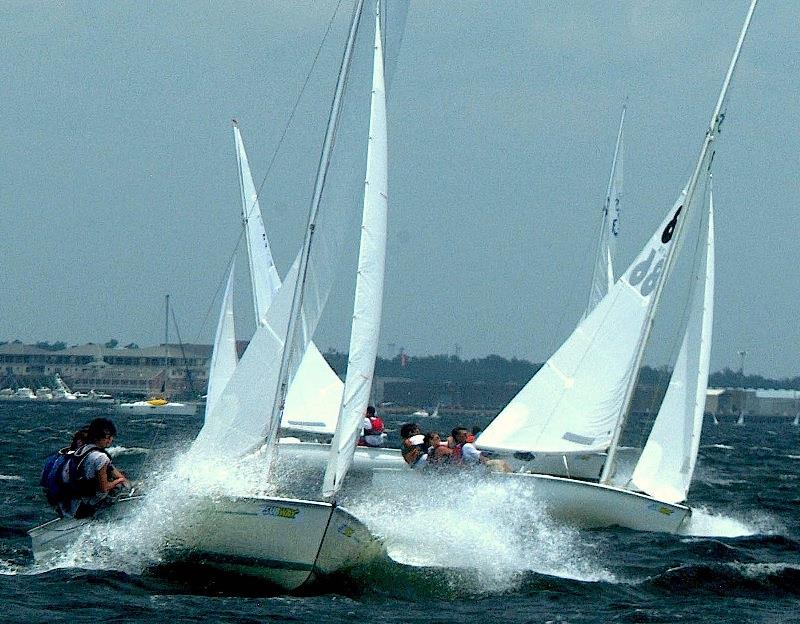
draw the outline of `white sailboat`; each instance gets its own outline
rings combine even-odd
[[[241,497],[221,496],[201,503],[192,528],[182,539],[184,547],[200,562],[213,567],[262,577],[290,590],[382,551],[382,546],[363,523],[336,502],[352,462],[371,386],[378,346],[386,243],[387,177],[387,141],[380,12],[376,10],[373,77],[367,169],[349,363],[321,491],[316,499],[268,495]],[[308,350],[320,310],[304,305],[309,285],[315,278],[314,239],[322,191],[351,55],[364,0],[359,0],[353,19],[329,121],[303,249],[240,362],[209,415],[192,449],[198,453],[218,453],[228,442],[231,428],[240,440],[240,448],[252,447],[251,441],[261,445],[259,453],[273,474],[276,456],[285,452],[277,447],[277,437],[291,396],[292,378],[298,379],[301,365],[292,362]],[[263,410],[242,409],[242,404],[253,408],[257,394],[261,402],[271,386],[271,418],[252,429],[252,417],[264,414]],[[280,356],[281,365],[276,374],[263,364],[273,361],[264,355]],[[280,341],[274,329],[283,326],[285,339]],[[321,285],[316,282],[314,295],[320,296]]]
[[[560,458],[567,469],[582,457],[608,454],[596,482],[539,474],[515,474],[505,478],[526,479],[555,515],[585,526],[619,525],[642,530],[675,532],[692,511],[683,503],[695,463],[707,381],[713,287],[713,222],[709,217],[707,251],[703,270],[690,291],[692,306],[674,375],[650,438],[630,481],[617,473],[619,442],[658,304],[685,234],[685,224],[692,211],[698,181],[714,160],[711,146],[718,133],[727,90],[757,2],[752,1],[691,178],[674,205],[637,258],[543,367],[486,429],[475,442],[483,450]]]
[[[271,477],[260,494],[232,495],[217,492],[190,496],[191,508],[177,535],[170,535],[170,544],[186,557],[212,568],[263,577],[288,591],[381,552],[382,545],[360,520],[338,504],[338,496],[354,459],[353,452],[372,383],[380,323],[386,234],[387,186],[387,139],[380,12],[376,10],[370,126],[359,258],[348,373],[337,414],[333,445],[315,445],[327,452],[324,478],[316,481],[316,496],[279,495]],[[292,378],[298,375],[300,357],[306,352],[330,288],[327,252],[339,248],[336,229],[322,227],[318,215],[353,48],[363,8],[363,0],[358,0],[352,19],[325,138],[302,251],[267,310],[265,322],[260,324],[239,363],[235,359],[230,275],[218,324],[212,368],[215,382],[210,389],[205,422],[187,457],[196,477],[203,465],[215,468],[249,460],[267,466],[272,477],[276,455],[284,455],[277,447],[277,437],[288,402]],[[64,518],[30,530],[35,557],[68,544],[89,521]],[[121,517],[136,510],[136,505],[116,504],[103,517]],[[280,370],[271,364],[281,361]]]
[[[344,385],[321,354],[315,344],[311,341],[290,386],[281,422],[281,457],[289,461],[300,462],[309,467],[322,467],[326,465],[330,444],[319,439],[331,438],[335,432]],[[234,122],[234,133],[242,201],[242,212],[245,229],[254,309],[257,325],[266,326],[269,308],[277,295],[282,283],[273,261],[270,245],[238,122]],[[352,468],[357,471],[370,471],[376,467],[406,465],[398,449],[365,447],[357,447]],[[216,376],[213,365],[209,375],[210,385]],[[231,374],[227,374],[219,385],[224,388]],[[207,405],[207,417],[211,412]]]

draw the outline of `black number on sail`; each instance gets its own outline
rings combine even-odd
[[[629,279],[630,286],[635,286],[641,282],[644,279],[648,272],[655,256],[655,249],[653,249],[647,258],[632,269]]]
[[[671,221],[667,225],[664,230],[661,237],[661,242],[664,244],[668,243],[672,238],[677,223],[677,219],[683,207],[684,206],[680,206],[677,210]]]
[[[665,259],[663,258],[658,261],[651,272],[647,276],[640,289],[642,296],[646,297],[653,291],[664,268]]]

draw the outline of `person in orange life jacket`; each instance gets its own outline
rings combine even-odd
[[[475,447],[473,443],[468,441],[469,433],[465,427],[457,427],[452,430],[451,434],[454,445],[452,451],[450,462],[456,464],[471,465],[484,464],[487,460],[480,451]]]
[[[80,461],[80,471],[82,479],[86,481],[86,490],[83,494],[64,504],[64,512],[78,519],[92,516],[103,503],[109,492],[120,486],[128,486],[128,480],[121,472],[112,465],[111,459],[106,450],[111,445],[116,434],[116,429],[111,419],[97,418],[91,421],[86,431],[86,443],[75,451],[75,455]]]
[[[448,463],[453,450],[448,447],[446,443],[442,442],[440,434],[435,432],[430,432],[425,435],[424,443],[427,449],[427,465],[434,467],[439,467]]]
[[[401,452],[404,459],[412,468],[417,469],[425,467],[427,459],[427,449],[424,442],[424,436],[421,434],[419,426],[415,423],[406,423],[401,426],[400,433],[402,439]]]
[[[358,442],[358,446],[379,447],[383,447],[386,437],[384,430],[384,425],[382,419],[376,416],[375,407],[370,405],[366,410],[366,414],[363,419],[362,428],[362,432]]]

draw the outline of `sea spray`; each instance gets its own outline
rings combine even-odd
[[[773,534],[785,532],[785,527],[781,527],[775,519],[767,514],[762,512],[749,514],[749,517],[738,517],[701,507],[695,507],[690,518],[681,527],[680,534],[692,537],[726,537],[730,538]]]
[[[404,565],[449,568],[453,584],[463,587],[468,583],[472,591],[503,591],[513,588],[523,572],[534,572],[574,579],[614,581],[613,576],[599,564],[591,546],[582,540],[580,532],[551,520],[529,487],[507,480],[480,476],[472,471],[441,473],[418,473],[390,471],[385,473],[378,472],[371,488],[347,489],[340,503],[367,524],[372,532],[382,537],[390,557]]]

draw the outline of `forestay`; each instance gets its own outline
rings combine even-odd
[[[577,327],[564,343],[480,436],[477,442],[479,447],[487,450],[556,453],[603,451],[610,445],[615,425],[625,407],[626,390],[634,374],[634,366],[649,315],[650,303],[656,286],[661,278],[667,254],[673,242],[673,233],[682,214],[684,191],[640,254],[594,309]]]
[[[378,347],[382,307],[386,250],[388,197],[388,143],[379,4],[376,13],[369,137],[357,276],[347,372],[337,426],[324,479],[323,496],[330,498],[338,491],[352,462],[356,444],[371,390]]]
[[[666,502],[678,503],[685,500],[691,481],[697,457],[704,414],[710,359],[713,316],[714,274],[714,242],[713,197],[709,186],[707,236],[695,273],[687,324],[681,347],[667,391],[646,444],[631,479],[632,486]]]

